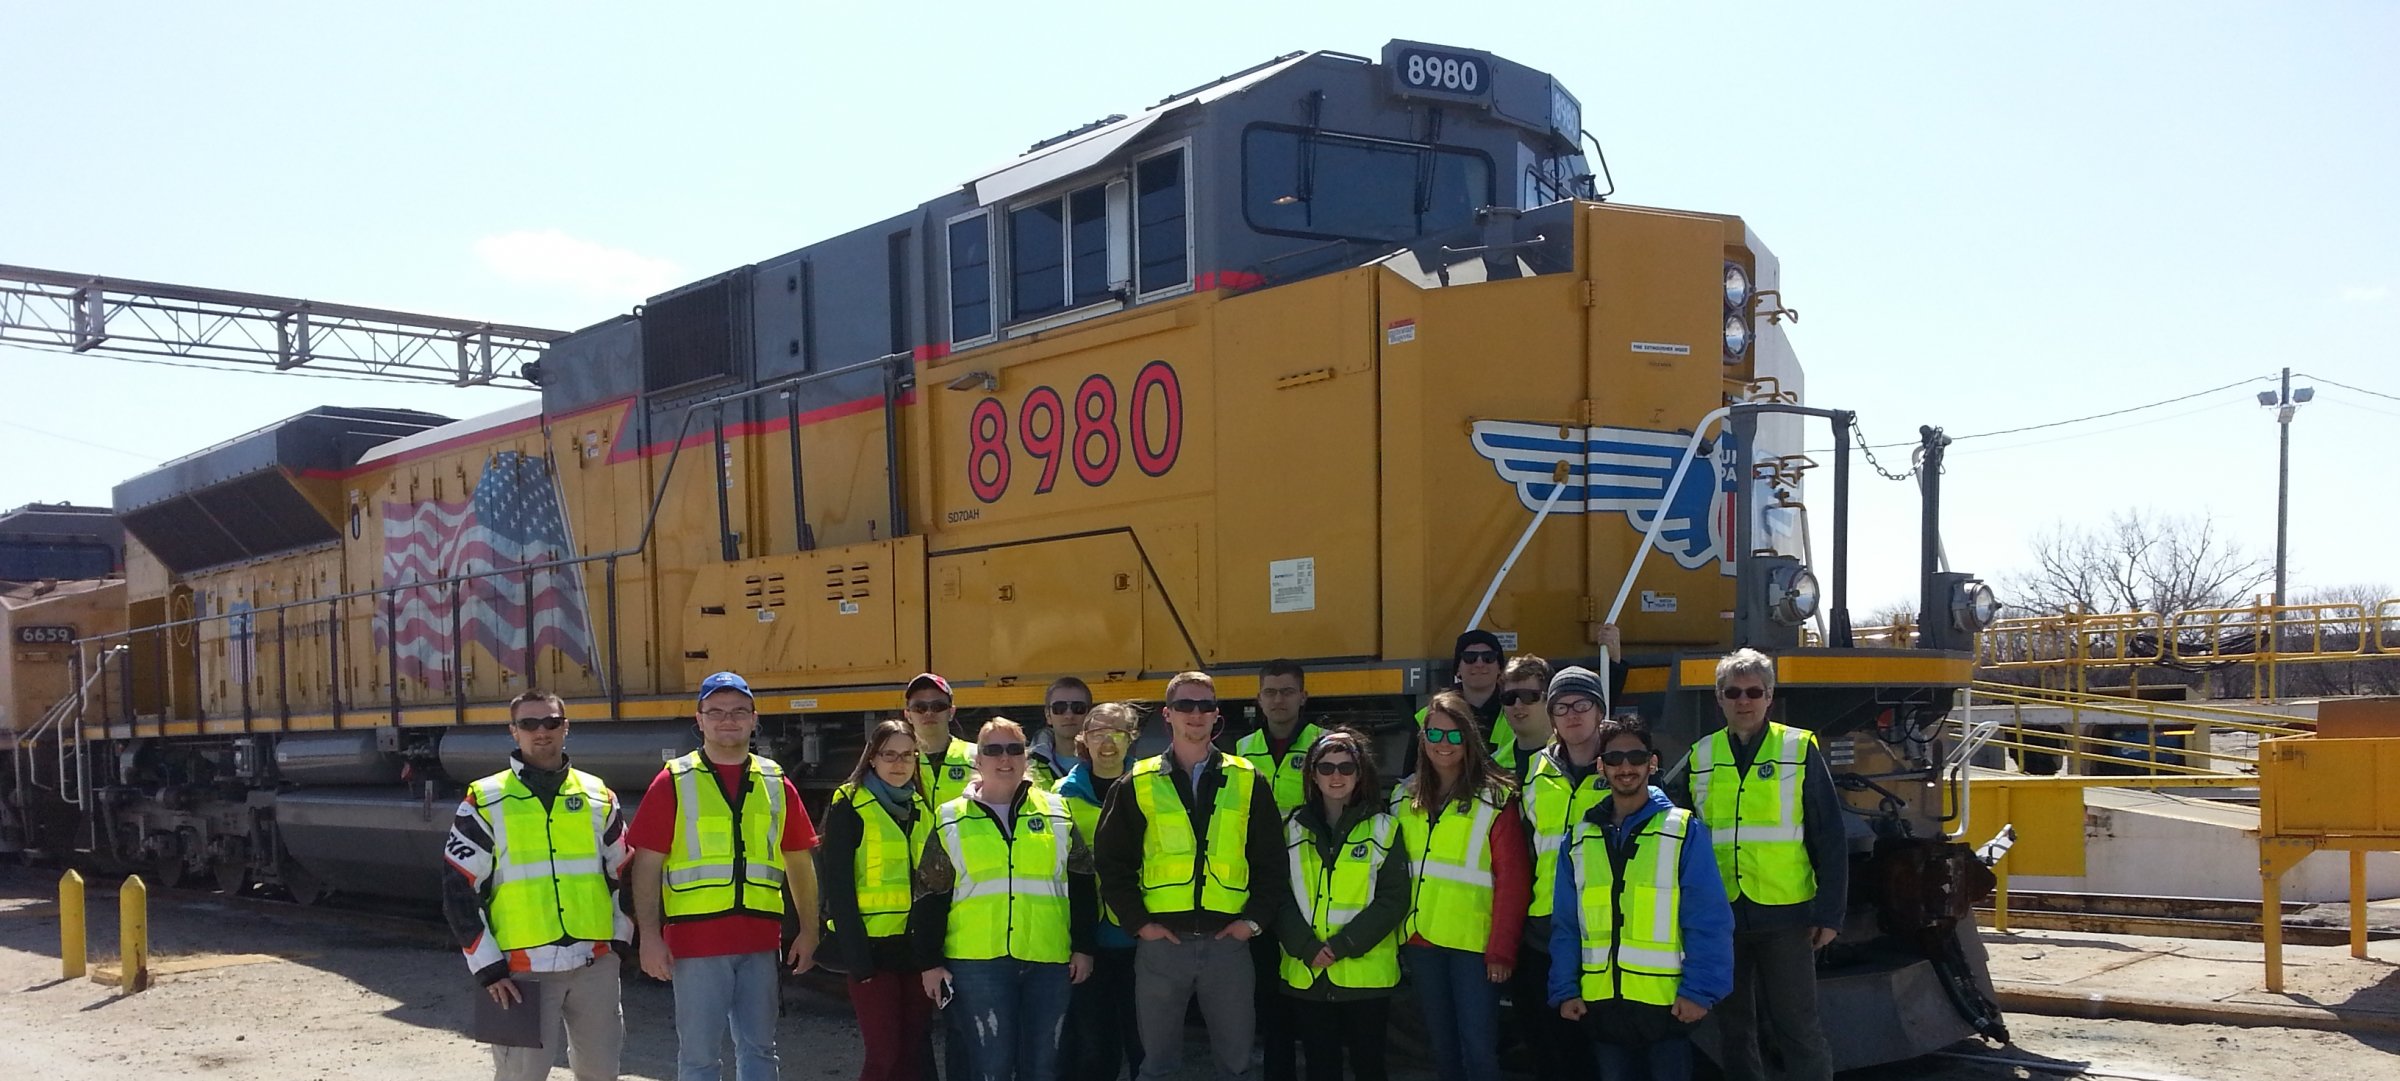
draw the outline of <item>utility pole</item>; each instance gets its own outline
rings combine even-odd
[[[2287,601],[2290,429],[2297,405],[2311,400],[2314,388],[2302,387],[2295,391],[2291,384],[2291,368],[2285,367],[2281,369],[2279,390],[2271,392],[2260,392],[2257,397],[2262,406],[2275,408],[2279,434],[2279,456],[2273,603],[2275,607],[2269,639],[2266,695],[2273,696],[2278,671],[2273,657],[2281,652],[2281,637],[2284,615],[2283,606]]]

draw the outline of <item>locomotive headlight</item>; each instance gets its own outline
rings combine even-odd
[[[1749,323],[1743,313],[1727,314],[1724,324],[1723,350],[1727,362],[1738,361],[1745,355],[1750,344],[1751,334]]]
[[[1795,561],[1780,563],[1769,572],[1768,585],[1769,612],[1772,619],[1785,626],[1798,626],[1813,617],[1819,609],[1820,597],[1819,584],[1812,572]]]
[[[2001,605],[1992,589],[1980,580],[1967,579],[1953,583],[1950,600],[1951,621],[1955,629],[1962,633],[1975,634],[1988,627],[1996,618]]]
[[[1724,295],[1726,310],[1736,314],[1746,314],[1748,301],[1751,297],[1751,284],[1748,274],[1739,264],[1728,262],[1724,264]]]

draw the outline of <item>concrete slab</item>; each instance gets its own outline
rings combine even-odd
[[[2206,940],[2024,930],[2004,934],[1987,930],[1984,937],[1996,986],[2067,1003],[2079,998],[2104,1007],[2109,1001],[2182,1012],[2187,1019],[2221,1012],[2227,1024],[2242,1024],[2246,1013],[2257,1023],[2291,1024],[2296,1010],[2316,1012],[2330,1026],[2365,1022],[2386,1030],[2400,1030],[2400,942],[2370,943],[2368,959],[2351,958],[2346,947],[2285,947],[2285,993],[2264,992],[2263,952],[2257,944]]]

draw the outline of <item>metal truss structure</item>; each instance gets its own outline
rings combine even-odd
[[[566,332],[222,290],[117,279],[0,264],[0,341],[104,356],[165,357],[199,364],[262,366],[402,381],[531,389],[538,385],[538,357]]]

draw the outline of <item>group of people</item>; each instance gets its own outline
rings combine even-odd
[[[1719,661],[1715,685],[1727,726],[1693,746],[1681,805],[1655,783],[1661,762],[1643,723],[1607,713],[1609,675],[1522,655],[1506,662],[1489,632],[1469,631],[1456,645],[1457,682],[1427,705],[1403,761],[1384,761],[1361,729],[1308,723],[1304,669],[1282,660],[1260,670],[1257,730],[1221,748],[1223,706],[1207,673],[1176,674],[1165,688],[1166,750],[1136,759],[1143,712],[1065,676],[1046,689],[1044,732],[997,717],[962,739],[949,683],[926,673],[905,688],[905,719],[881,720],[817,826],[777,764],[748,750],[758,719],[748,684],[731,672],[704,681],[696,715],[704,745],[661,769],[629,826],[605,784],[566,763],[564,709],[556,697],[529,692],[510,706],[518,750],[507,769],[471,786],[449,837],[449,909],[471,969],[497,1003],[520,1003],[537,986],[543,1048],[497,1048],[499,1078],[541,1078],[562,1045],[580,1081],[616,1077],[622,1032],[613,944],[638,940],[643,971],[674,983],[679,1078],[718,1079],[729,1033],[736,1081],[772,1079],[778,974],[823,964],[843,972],[865,1045],[861,1081],[935,1081],[933,1017],[946,1018],[949,1081],[1163,1081],[1181,1070],[1187,1014],[1196,999],[1218,1081],[1250,1081],[1256,1045],[1270,1081],[1384,1080],[1392,1004],[1405,974],[1441,1081],[1496,1079],[1503,991],[1542,1081],[1688,1077],[1691,1027],[1714,1010],[1728,1076],[1762,1078],[1762,1037],[1790,1077],[1830,1078],[1830,1056],[1815,1013],[1814,956],[1842,927],[1848,859],[1837,800],[1813,735],[1772,722],[1773,660],[1745,648]],[[787,946],[780,933],[787,903],[802,928]]]

